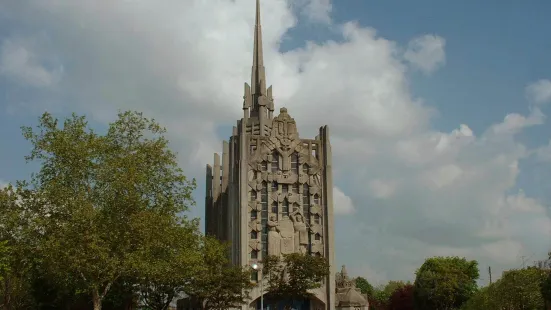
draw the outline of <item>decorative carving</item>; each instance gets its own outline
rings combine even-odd
[[[279,226],[277,222],[276,218],[273,214],[267,223],[268,229],[268,254],[270,255],[279,256],[281,252],[281,236],[279,232]]]
[[[299,252],[303,254],[307,252],[309,240],[308,236],[309,232],[308,225],[304,221],[303,215],[298,211],[294,211],[290,217],[293,222],[294,232],[295,232],[294,237],[294,246]]]
[[[249,240],[249,247],[253,250],[257,251],[261,250],[261,242],[258,240],[256,240],[252,239],[254,240]]]
[[[313,224],[310,226],[311,232],[315,234],[316,233],[320,234],[320,236],[322,235],[323,231],[323,227],[321,225],[317,224]]]
[[[248,203],[249,207],[249,211],[253,211],[253,210],[257,211],[261,211],[261,206],[260,202],[254,201],[249,201]]]
[[[320,242],[313,242],[311,248],[312,253],[317,254],[323,255],[323,244]]]
[[[281,239],[281,254],[290,254],[294,252],[294,230],[293,223],[288,216],[283,216],[283,219],[279,223],[279,228]]]
[[[256,231],[258,232],[262,230],[262,228],[261,221],[258,219],[256,219],[249,222],[249,227],[252,231]]]
[[[312,215],[319,214],[317,215],[322,215],[321,211],[321,207],[319,205],[315,204],[310,207],[310,212]]]

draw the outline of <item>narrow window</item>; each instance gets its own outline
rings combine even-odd
[[[297,152],[295,152],[291,154],[291,171],[294,173],[298,173],[298,157],[299,157]]]
[[[267,253],[267,232],[268,210],[268,194],[267,183],[263,181],[262,185],[261,196],[261,219],[262,231],[261,235],[262,251],[263,258],[266,257]]]
[[[307,184],[303,184],[303,200],[302,198],[303,205],[308,205],[310,204],[310,200],[309,187]]]
[[[314,203],[319,205],[320,201],[319,196],[320,195],[316,194],[314,196]]]
[[[289,204],[287,200],[288,199],[284,199],[282,206],[282,215],[287,216],[289,215]]]
[[[272,155],[271,168],[272,172],[276,172],[279,171],[279,155],[277,151],[273,151]]]
[[[320,224],[320,216],[319,214],[315,214],[314,216],[314,220],[315,224]]]

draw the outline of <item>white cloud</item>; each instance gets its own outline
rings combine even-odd
[[[424,35],[415,38],[410,41],[403,57],[415,68],[418,69],[427,74],[432,73],[445,63],[445,39],[439,36],[433,35]]]
[[[337,215],[344,215],[351,214],[355,212],[355,208],[352,201],[350,197],[349,197],[341,190],[337,187],[333,187],[333,193],[334,213]]]
[[[396,181],[388,181],[377,179],[373,180],[369,183],[369,187],[371,191],[371,193],[374,197],[382,199],[391,197],[394,193],[396,191],[397,183]]]
[[[536,157],[538,161],[543,162],[551,162],[551,139],[548,144],[537,149],[535,152]]]
[[[546,79],[541,79],[531,84],[526,87],[526,93],[529,99],[535,103],[539,105],[544,104],[551,102],[551,81]]]
[[[538,108],[533,109],[528,117],[516,113],[508,114],[502,123],[497,124],[492,127],[493,131],[497,134],[502,134],[506,133],[510,134],[514,134],[527,127],[544,124],[545,116]]]
[[[444,39],[431,35],[413,39],[405,55],[399,56],[403,46],[376,35],[376,30],[351,23],[336,26],[343,40],[308,44],[302,48],[279,53],[279,44],[297,19],[284,0],[262,1],[265,58],[268,83],[273,84],[276,109],[285,106],[296,120],[302,137],[314,137],[320,125],[328,124],[331,130],[335,187],[334,194],[335,213],[355,215],[336,217],[337,261],[355,271],[375,270],[378,276],[392,279],[409,278],[425,257],[436,254],[464,253],[497,270],[511,267],[511,251],[547,252],[549,216],[541,212],[542,204],[529,197],[507,194],[515,187],[520,163],[529,153],[513,134],[546,121],[543,114],[535,108],[529,115],[509,114],[503,121],[475,134],[466,123],[449,132],[435,131],[430,121],[436,112],[410,93],[404,57],[413,66],[427,73],[433,72],[445,62]],[[185,172],[203,182],[203,167],[222,146],[217,132],[223,125],[226,138],[242,113],[243,82],[249,80],[254,16],[254,0],[135,1],[104,3],[90,0],[77,1],[63,0],[46,1],[19,2],[20,9],[11,12],[21,24],[32,19],[36,31],[48,31],[52,45],[42,53],[59,53],[68,64],[56,86],[67,110],[87,113],[99,121],[111,120],[117,109],[139,110],[166,126]],[[527,213],[524,208],[541,211]]]
[[[298,0],[291,2],[309,21],[313,22],[324,23],[326,24],[331,23],[331,19],[330,15],[332,10],[332,5],[331,0]]]
[[[62,72],[62,68],[57,68],[53,70],[48,70],[41,64],[40,59],[32,49],[32,42],[19,38],[14,39],[5,39],[2,43],[0,49],[0,74],[22,83],[37,87],[48,87],[56,84],[59,80]]]

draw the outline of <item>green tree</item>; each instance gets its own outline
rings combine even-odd
[[[32,272],[39,261],[37,255],[39,235],[37,233],[36,219],[39,218],[32,212],[33,198],[29,191],[25,191],[11,185],[0,189],[0,241],[7,247],[2,259],[4,267],[1,277],[0,286],[0,309],[30,309],[35,308],[34,302],[30,294],[32,278]]]
[[[357,277],[355,280],[356,287],[360,289],[362,294],[367,294],[368,298],[369,297],[373,296],[373,292],[374,288],[373,287],[368,281],[368,280],[362,277]]]
[[[389,298],[388,305],[388,310],[413,310],[415,307],[413,294],[414,288],[412,284],[408,283],[403,286],[398,287],[394,290]]]
[[[540,289],[540,285],[546,276],[546,272],[538,268],[530,267],[523,269],[506,271],[500,280],[492,285],[495,286],[494,293],[491,297],[500,307],[514,309],[542,309],[544,305],[544,300]]]
[[[185,285],[184,292],[200,305],[204,309],[220,310],[239,307],[249,300],[249,292],[254,286],[250,279],[251,277],[250,269],[239,266],[230,265],[228,251],[228,246],[211,237],[204,237],[201,246],[201,261],[194,275],[188,285]]]
[[[2,281],[9,270],[9,257],[10,253],[9,248],[7,245],[7,241],[0,241],[0,281]]]
[[[544,299],[548,305],[551,305],[551,274],[550,270],[551,260],[551,251],[547,254],[549,255],[549,259],[547,260],[547,264],[541,264],[547,267],[543,270],[545,270],[547,275],[544,278],[541,282],[541,293]]]
[[[390,298],[395,291],[411,283],[405,283],[402,281],[396,281],[390,280],[387,284],[379,285],[373,289],[372,296],[368,295],[370,304],[374,310],[386,310],[389,306]]]
[[[302,254],[298,253],[283,255],[283,258],[276,256],[268,256],[263,262],[263,274],[268,277],[266,290],[269,298],[276,300],[283,300],[287,301],[298,300],[303,300],[312,296],[310,290],[321,287],[321,283],[329,274],[329,265],[326,259],[322,257]]]
[[[164,137],[165,130],[154,121],[143,117],[140,113],[127,112],[118,114],[118,119],[110,124],[106,135],[101,135],[89,128],[85,117],[75,115],[66,119],[61,127],[58,120],[47,113],[43,114],[36,129],[23,127],[23,135],[32,145],[32,151],[26,160],[40,163],[40,169],[32,178],[28,189],[34,192],[33,213],[38,215],[41,238],[38,250],[41,257],[41,266],[55,279],[62,284],[69,279],[72,286],[91,296],[95,310],[101,310],[103,300],[117,279],[127,276],[139,277],[139,269],[148,258],[149,251],[163,236],[151,235],[151,231],[162,231],[165,226],[178,225],[181,220],[178,214],[194,204],[191,195],[196,183],[187,179],[178,166],[175,154],[168,149],[168,142]]]
[[[502,278],[490,285],[479,290],[463,305],[462,310],[468,310],[505,309],[543,309],[544,305],[544,300],[541,293],[539,284],[545,279],[547,272],[539,268],[531,267],[525,269],[504,271]]]
[[[174,297],[183,292],[191,285],[191,281],[199,272],[203,271],[201,264],[203,263],[202,251],[201,246],[202,236],[199,232],[198,225],[198,221],[195,220],[189,223],[183,223],[180,225],[164,225],[161,230],[156,229],[157,224],[150,227],[149,235],[156,236],[155,239],[160,241],[149,247],[143,255],[146,259],[141,260],[142,264],[136,268],[140,269],[139,289],[139,294],[143,303],[150,308],[156,310],[167,310]],[[148,230],[144,226],[143,230]]]
[[[477,261],[468,261],[464,258],[454,257],[434,257],[426,260],[416,273],[416,277],[414,285],[414,295],[417,308],[429,310],[443,310],[458,309],[476,292],[477,288],[476,280],[478,279],[479,275],[478,265]]]

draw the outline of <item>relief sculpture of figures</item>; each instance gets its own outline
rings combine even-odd
[[[279,256],[281,252],[281,237],[279,231],[279,226],[275,216],[273,215],[272,215],[267,223],[268,229],[269,229],[268,234],[268,255]]]
[[[288,216],[283,216],[282,220],[280,221],[278,226],[279,228],[281,239],[280,238],[281,249],[280,254],[290,254],[294,252],[294,230],[293,223]]]
[[[302,215],[296,210],[291,216],[291,220],[293,221],[293,225],[295,233],[294,234],[294,242],[295,248],[301,253],[306,253],[308,248],[308,227],[304,220]]]

